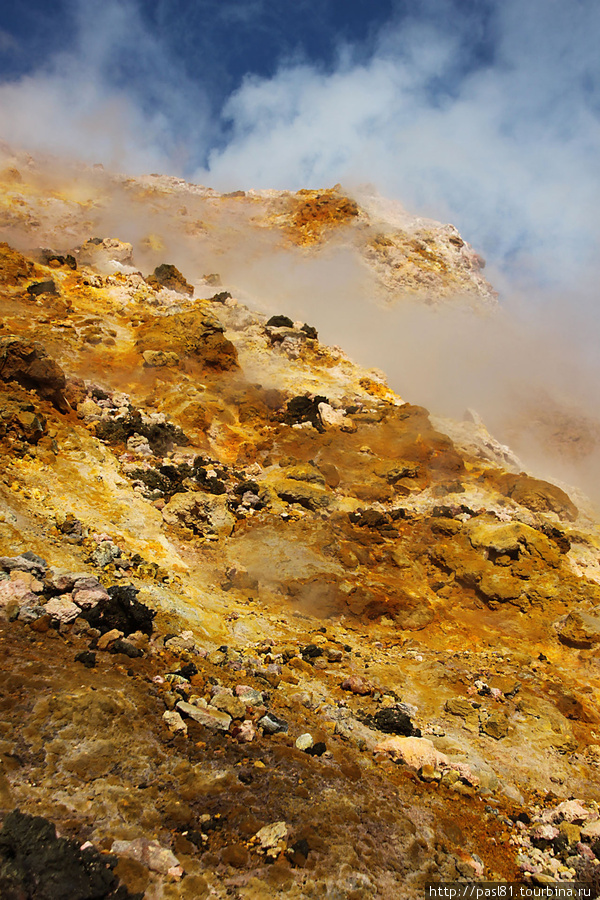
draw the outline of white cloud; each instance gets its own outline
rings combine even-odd
[[[600,27],[600,7],[588,0],[566,6],[551,0],[533,0],[528,4],[510,0],[498,5],[495,26],[496,51],[492,64],[460,79],[458,75],[468,42],[468,21],[446,33],[418,23],[385,30],[373,58],[357,66],[343,59],[331,74],[307,65],[283,65],[272,79],[247,78],[223,109],[231,127],[228,145],[211,153],[207,169],[196,172],[196,177],[222,187],[296,187],[374,181],[382,192],[398,197],[407,207],[455,221],[472,243],[484,248],[497,261],[541,282],[568,284],[582,267],[591,264],[596,254],[600,192],[597,168],[600,146],[598,66],[594,36]]]
[[[0,135],[9,142],[32,150],[40,150],[90,162],[101,162],[115,169],[138,173],[157,169],[164,170],[183,169],[192,150],[196,152],[212,135],[207,101],[202,89],[188,80],[160,41],[144,24],[134,0],[108,0],[96,11],[82,0],[73,0],[70,11],[76,22],[76,40],[74,46],[48,60],[34,73],[0,85]]]

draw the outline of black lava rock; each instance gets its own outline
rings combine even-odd
[[[318,337],[318,333],[316,328],[305,323],[302,327],[301,331],[306,334],[307,338],[316,340]]]
[[[323,649],[314,644],[310,644],[300,649],[301,655],[304,660],[310,662],[312,659],[317,658],[323,655]]]
[[[385,733],[406,736],[412,736],[421,737],[421,729],[415,728],[409,716],[397,706],[379,709],[373,717],[366,717],[364,721],[372,725],[379,730]]]
[[[173,673],[189,680],[195,675],[198,674],[198,670],[195,664],[189,663],[181,667],[177,672]]]
[[[267,327],[287,327],[292,328],[294,323],[289,317],[282,315],[275,315],[270,318],[266,324]]]
[[[31,297],[40,295],[45,293],[55,295],[59,292],[54,282],[52,279],[46,281],[34,283],[28,286],[27,292]]]
[[[143,651],[135,646],[130,642],[120,638],[111,643],[109,652],[114,654],[119,653],[123,654],[131,658],[138,658],[143,656]]]
[[[319,757],[323,755],[326,751],[326,745],[323,741],[319,741],[305,751],[308,755]]]
[[[172,423],[144,423],[140,412],[136,410],[129,415],[116,419],[102,419],[96,423],[96,436],[110,444],[126,443],[128,438],[137,433],[147,439],[154,454],[158,456],[163,456],[175,445],[185,445],[189,442],[187,437],[181,429]]]
[[[142,900],[142,894],[131,895],[125,886],[119,886],[118,878],[113,871],[118,858],[100,854],[94,847],[82,851],[77,841],[56,837],[55,826],[45,818],[23,814],[17,808],[6,817],[0,836],[0,896],[5,900],[84,900]]]
[[[327,397],[321,396],[316,396],[312,399],[307,395],[299,395],[289,400],[287,406],[287,410],[284,417],[284,421],[288,424],[292,424],[301,423],[307,421],[311,423],[315,429],[321,433],[325,430],[323,422],[318,408],[320,403],[328,403]]]
[[[75,661],[81,662],[86,668],[94,668],[96,664],[96,656],[95,652],[87,650],[79,653],[75,656]]]
[[[100,630],[103,634],[113,629],[117,629],[128,635],[138,631],[150,635],[153,629],[153,620],[156,615],[156,611],[151,609],[136,599],[139,591],[132,585],[114,585],[108,589],[110,599],[91,609],[83,610],[80,616],[87,620],[91,626]]]

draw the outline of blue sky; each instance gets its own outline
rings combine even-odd
[[[600,5],[594,0],[385,0],[376,3],[336,0],[219,0],[65,0],[52,4],[23,0],[0,9],[0,137],[16,145],[77,157],[128,172],[164,171],[227,190],[252,187],[296,188],[373,183],[383,193],[400,199],[409,210],[454,223],[500,270],[523,283],[560,289],[573,283],[597,283],[600,132]]]

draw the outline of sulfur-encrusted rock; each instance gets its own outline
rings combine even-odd
[[[177,493],[171,498],[162,511],[163,518],[167,524],[188,527],[196,534],[213,534],[222,537],[227,536],[231,533],[236,521],[228,508],[226,497],[209,495],[203,492],[190,491],[185,493]]]
[[[495,710],[490,714],[480,718],[480,732],[481,732],[497,740],[504,738],[508,733],[508,717],[502,710]]]
[[[558,633],[560,641],[568,646],[581,648],[592,647],[600,642],[600,617],[583,612],[579,610],[572,610],[567,616],[563,623],[558,626]]]
[[[512,499],[523,506],[537,512],[551,512],[572,522],[578,517],[578,509],[565,492],[554,484],[523,474],[516,476],[506,476],[505,481],[505,493]]]
[[[227,713],[234,719],[240,719],[245,715],[246,707],[244,703],[241,699],[223,691],[217,694],[212,700],[210,706]]]
[[[412,737],[390,737],[376,744],[374,748],[374,753],[384,753],[396,760],[418,771],[423,766],[428,765],[438,768],[448,765],[448,758],[442,753],[437,750],[432,742],[426,738]]]
[[[142,355],[144,360],[144,366],[149,368],[176,367],[180,365],[180,359],[177,353],[170,351],[166,352],[161,350],[145,350]]]

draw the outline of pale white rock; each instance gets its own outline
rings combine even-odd
[[[583,827],[581,832],[582,838],[592,841],[600,838],[600,819],[596,819],[596,820],[586,823]]]
[[[532,830],[531,834],[535,839],[551,841],[558,837],[559,833],[559,829],[550,824],[537,824]]]
[[[314,744],[314,740],[311,734],[307,733],[304,733],[297,738],[295,742],[296,748],[302,751],[305,751],[311,748]]]
[[[183,701],[177,702],[177,710],[187,716],[193,719],[200,724],[213,730],[228,731],[232,720],[228,714],[215,708],[202,708],[193,704]]]
[[[563,821],[571,823],[580,824],[591,817],[592,813],[578,800],[574,799],[561,802],[552,812],[551,822]]]
[[[192,651],[195,647],[195,643],[192,631],[185,631],[165,641],[165,648],[177,652]]]
[[[330,404],[322,402],[318,404],[319,413],[324,424],[334,427],[341,427],[348,422],[343,409],[334,409]]]

